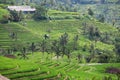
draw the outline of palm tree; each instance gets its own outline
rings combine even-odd
[[[24,46],[21,52],[22,53],[17,55],[22,57],[19,58],[21,59],[23,58],[24,59],[28,59],[26,51],[26,48]]]
[[[30,48],[32,52],[32,54],[35,50],[35,43],[33,41],[30,47]]]
[[[55,39],[52,43],[52,47],[51,48],[55,53],[57,57],[57,61],[60,55],[61,50],[59,44],[60,43],[56,40]]]
[[[68,35],[69,34],[65,33],[62,35],[61,36],[59,39],[59,46],[61,49],[62,55],[63,53],[62,58],[64,56],[66,48],[68,41]]]
[[[69,49],[66,49],[65,54],[66,54],[69,61],[70,64],[71,59],[70,61],[71,53]]]
[[[78,63],[80,63],[81,55],[79,54],[77,55]]]
[[[73,40],[74,41],[73,46],[73,50],[77,50],[77,46],[79,38],[78,35],[76,35]]]

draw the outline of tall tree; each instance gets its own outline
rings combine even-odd
[[[62,36],[61,34],[60,40],[60,44],[61,46],[65,46],[68,42],[68,34],[65,32]]]
[[[68,35],[69,34],[65,33],[62,35],[61,36],[59,41],[60,45],[59,46],[61,47],[62,53],[63,55],[61,56],[64,56],[66,48],[68,41]]]
[[[52,43],[52,47],[51,48],[55,53],[57,57],[57,60],[59,58],[61,50],[59,44],[60,43],[56,40],[55,39]]]
[[[71,59],[70,61],[71,56],[71,52],[70,49],[66,49],[65,54],[66,54],[69,61],[70,64]]]
[[[18,56],[21,56],[20,59],[24,58],[22,59],[28,59],[26,49],[24,46],[21,51],[21,54],[18,54]]]
[[[83,55],[79,54],[77,55],[78,63],[80,63],[82,56]]]
[[[15,1],[16,0],[0,0],[0,4],[9,4],[13,5]]]
[[[88,35],[89,33],[89,39],[92,39],[90,40],[94,39],[94,35],[95,31],[93,26],[90,26],[89,29]]]
[[[90,49],[90,53],[94,54],[95,49],[95,45],[92,43],[91,42]]]
[[[95,28],[94,38],[95,36],[94,41],[95,39],[95,46],[96,44],[96,43],[100,38],[101,37],[100,32],[98,28]]]
[[[44,53],[46,51],[47,47],[47,42],[44,40],[42,40],[41,45],[41,51]]]
[[[30,48],[32,52],[32,54],[35,50],[35,46],[36,47],[34,42],[33,41],[30,47]]]
[[[76,50],[77,50],[78,41],[79,39],[78,35],[76,35],[73,40],[73,49]]]
[[[22,11],[18,12],[14,10],[15,11],[10,11],[10,20],[17,22],[21,21],[23,18],[23,16]]]
[[[120,57],[120,42],[117,42],[115,45],[115,47],[117,55],[119,55]]]
[[[36,9],[36,11],[33,17],[35,20],[43,20],[47,19],[47,13],[48,11],[45,7],[41,6],[37,6]]]
[[[94,13],[90,7],[88,10],[88,14],[92,16],[94,15]]]

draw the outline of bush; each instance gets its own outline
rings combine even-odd
[[[1,20],[0,21],[2,24],[7,23],[8,23],[8,20],[9,16],[7,15],[3,15]]]
[[[8,7],[4,4],[0,4],[0,8],[6,9],[4,8]]]
[[[10,20],[13,21],[18,22],[22,20],[23,18],[24,20],[24,17],[22,11],[18,12],[14,10],[15,11],[10,11]]]
[[[1,12],[0,17],[0,23],[8,23],[9,13],[7,10],[3,9],[0,8],[0,14]]]
[[[47,13],[48,11],[45,7],[39,6],[36,7],[36,12],[34,13],[33,18],[38,21],[39,20],[47,20]]]

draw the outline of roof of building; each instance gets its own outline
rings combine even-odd
[[[9,11],[10,10],[21,11],[35,11],[36,9],[29,6],[8,6]]]

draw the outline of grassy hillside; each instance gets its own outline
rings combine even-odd
[[[38,41],[40,39],[38,37],[34,36],[36,34],[33,34],[28,30],[25,29],[25,27],[20,25],[16,23],[11,23],[7,24],[0,24],[0,43],[1,47],[10,47],[12,44],[17,43],[19,44],[19,42],[22,43],[34,41]],[[12,39],[10,36],[13,32],[17,34],[17,39]]]
[[[87,37],[82,34],[83,30],[81,30],[82,26],[82,23],[86,21],[83,20],[59,20],[55,21],[41,21],[43,22],[27,21],[26,24],[27,22],[26,26],[24,26],[20,23],[14,23],[4,24],[0,24],[1,36],[0,34],[1,38],[0,36],[1,42],[0,40],[1,46],[5,47],[3,46],[11,46],[9,45],[13,43],[11,42],[24,42],[22,43],[29,42],[37,42],[43,38],[44,34],[49,34],[51,40],[58,39],[63,33],[67,32],[69,35],[70,42],[72,40],[74,36],[78,34],[80,39],[79,38],[79,43],[81,47],[85,45],[83,44],[86,44],[91,45],[89,44],[93,41],[90,41]],[[92,21],[89,21],[88,24],[90,24],[94,25],[94,26],[99,28],[101,33],[108,32],[113,33],[117,31],[118,30],[113,27],[106,24]],[[100,48],[101,49],[107,49],[113,51],[111,50],[115,47],[112,45],[103,43],[98,41],[96,47]],[[17,39],[16,41],[11,39],[9,36],[12,32],[18,33],[17,34]]]
[[[73,37],[77,34],[80,36],[79,43],[80,44],[86,44],[84,43],[89,44],[93,41],[90,41],[90,40],[85,37],[87,36],[82,35],[82,29],[81,31],[82,25],[82,23],[86,21],[82,20],[65,20],[61,21],[63,20],[59,20],[57,21],[52,21],[46,22],[42,21],[44,22],[27,21],[27,23],[26,28],[27,28],[42,37],[44,34],[48,34],[50,35],[50,39],[55,40],[53,39],[58,39],[63,33],[67,32],[69,35],[70,40],[72,40]],[[88,21],[88,24],[93,24],[94,26],[99,28],[101,33],[108,32],[109,32],[113,33],[117,31],[117,29],[109,25],[102,23],[92,21]],[[112,49],[115,47],[112,45],[107,44],[100,42],[98,42],[97,45],[97,47],[105,49]],[[48,32],[50,29],[50,33]],[[82,46],[84,45],[80,45]],[[37,25],[34,25],[35,24]],[[105,46],[102,46],[103,45]]]
[[[66,57],[63,58],[56,61],[57,60],[53,57],[54,58],[50,58],[51,54],[49,54],[49,55],[45,53],[44,55],[44,59],[42,56],[43,56],[42,53],[34,53],[34,55],[28,55],[29,57],[29,59],[27,60],[9,59],[4,57],[0,57],[0,62],[3,62],[1,63],[0,64],[0,73],[5,76],[13,80],[45,80],[43,79],[52,80],[62,80],[66,79],[69,80],[73,79],[78,80],[84,80],[88,79],[90,80],[94,79],[97,80],[101,80],[108,76],[108,77],[111,76],[112,78],[112,80],[116,80],[117,79],[116,75],[105,73],[105,69],[108,67],[120,67],[120,64],[118,63],[101,64],[79,64],[74,60],[71,61],[75,61],[70,64],[67,63],[67,61]],[[49,57],[49,58],[46,57],[50,56]],[[86,76],[87,74],[87,78]]]
[[[20,43],[18,42],[25,44],[23,43],[35,42],[39,42],[43,39],[45,34],[49,34],[50,38],[50,40],[54,40],[59,38],[60,36],[66,32],[69,36],[69,42],[71,42],[72,41],[74,36],[77,35],[79,35],[79,39],[78,43],[80,46],[81,49],[86,43],[89,47],[89,45],[95,41],[93,41],[88,39],[88,36],[84,35],[83,34],[83,23],[87,22],[88,26],[91,25],[99,29],[101,34],[108,33],[112,34],[110,38],[110,39],[114,40],[114,33],[118,32],[117,31],[117,29],[107,24],[98,22],[93,19],[89,20],[88,18],[82,18],[80,19],[72,19],[58,20],[42,21],[38,21],[38,22],[31,20],[25,21],[18,23],[12,23],[4,24],[0,24],[1,35],[0,40],[1,47],[8,47],[12,45],[14,43]],[[100,41],[99,40],[96,44],[96,48],[100,49],[101,50],[105,50],[112,51],[114,49],[114,45],[110,44],[107,44]],[[10,34],[14,32],[17,36],[17,39],[11,39]],[[65,17],[65,14],[76,14],[74,13],[65,13],[59,12],[60,16],[61,15],[63,14]],[[54,12],[50,12],[51,15],[59,13],[55,11]]]
[[[111,55],[109,62],[114,62],[114,60],[116,56],[114,49],[114,43],[116,34],[117,36],[118,30],[114,27],[112,27],[112,26],[105,23],[101,23],[94,19],[89,16],[85,15],[81,17],[78,13],[74,12],[72,12],[51,11],[49,14],[51,18],[56,16],[60,18],[65,17],[61,19],[54,19],[47,21],[41,21],[27,20],[16,23],[17,22],[11,22],[7,24],[0,24],[0,48],[5,50],[7,52],[2,52],[2,50],[1,50],[0,55],[4,54],[6,55],[0,56],[0,74],[1,74],[13,80],[64,80],[104,80],[109,77],[113,79],[111,80],[117,80],[117,75],[113,74],[106,73],[106,68],[110,67],[114,67],[118,68],[120,67],[120,63],[92,63],[92,61],[94,62],[98,62],[96,58],[103,58],[107,55]],[[64,32],[68,34],[68,45],[67,47],[71,49],[72,46],[73,48],[73,38],[77,35],[79,36],[78,43],[77,42],[78,48],[78,49],[71,52],[71,56],[69,59],[67,55],[64,55],[62,58],[61,54],[57,60],[57,58],[55,52],[51,51],[52,52],[47,52],[41,51],[39,45],[43,45],[40,43],[45,40],[43,35],[48,34],[49,36],[48,42],[50,40],[49,44],[52,44],[52,41],[61,39],[60,38],[62,34],[63,36]],[[101,37],[101,38],[106,37],[108,38],[109,43],[105,42],[104,43],[101,39],[95,42],[94,38],[93,40],[89,39],[89,32],[88,32],[92,25],[93,29],[94,28],[99,30]],[[95,50],[105,51],[102,56],[101,56],[96,53],[95,58],[87,64],[86,56],[93,54],[90,52],[91,44],[95,44]],[[11,55],[16,57],[16,59],[12,59],[4,57],[2,56],[9,55],[9,51],[8,49],[12,49],[13,47],[14,45],[14,48],[20,48],[21,49],[10,54]],[[32,53],[30,49],[27,47],[27,50],[23,50],[26,49],[24,47],[29,46],[29,45],[34,42],[36,46],[36,50]],[[15,33],[16,37],[14,39],[9,36],[13,33]],[[77,57],[79,54],[83,56],[79,59],[81,59],[81,62],[78,61],[78,57]],[[66,15],[68,17],[79,17],[79,19],[71,18],[69,18],[65,19]],[[29,59],[24,59],[25,54],[28,58]],[[84,34],[84,30],[86,30],[86,34]],[[86,22],[86,28],[84,25]],[[87,50],[82,50],[85,48]],[[23,52],[26,51],[26,53]],[[107,36],[105,35],[108,34]]]
[[[66,19],[79,19],[80,17],[80,13],[76,12],[69,12],[65,11],[51,10],[51,8],[48,12],[48,17],[49,15],[51,19],[56,20],[60,20],[63,19],[61,20]]]

